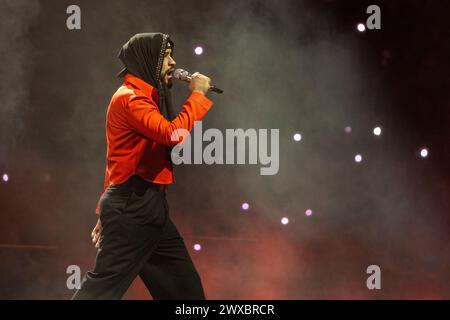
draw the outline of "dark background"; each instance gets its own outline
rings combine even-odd
[[[116,57],[119,49],[134,33],[159,31],[170,34],[175,43],[175,58],[179,66],[209,75],[226,93],[209,97],[216,103],[204,119],[202,128],[280,128],[280,170],[276,176],[260,176],[259,165],[184,165],[176,168],[177,184],[168,191],[171,213],[183,236],[197,266],[209,299],[408,299],[450,298],[449,120],[450,82],[448,77],[450,50],[450,4],[446,1],[179,1],[0,1],[0,74],[3,80],[0,89],[0,174],[8,173],[9,181],[0,183],[0,299],[67,299],[73,294],[66,286],[66,266],[79,264],[83,273],[93,266],[95,254],[89,235],[96,221],[94,210],[102,189],[105,160],[105,114],[110,98],[121,82],[116,76],[122,65]],[[356,24],[367,20],[366,8],[373,3],[381,7],[381,30],[356,31]],[[66,7],[73,3],[81,7],[81,30],[66,29]],[[382,290],[368,290],[366,268],[373,264],[381,266]],[[138,278],[124,298],[143,299],[150,297]],[[184,83],[174,83],[173,97],[179,109],[189,93]],[[205,54],[195,57],[192,49],[202,44]],[[418,155],[424,146],[430,151],[426,159]],[[371,134],[376,125],[383,129],[381,136]],[[302,142],[293,142],[292,135],[301,132]],[[251,208],[243,213],[240,205],[246,200]],[[360,164],[353,160],[358,152],[364,157]],[[282,216],[291,219],[288,225],[279,224]],[[203,249],[196,253],[191,247],[199,242]],[[314,210],[311,218],[304,215],[307,208]],[[353,132],[345,134],[344,127],[351,126]]]

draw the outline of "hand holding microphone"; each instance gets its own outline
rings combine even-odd
[[[222,93],[223,91],[215,86],[211,86],[211,79],[208,77],[197,72],[191,75],[190,73],[185,70],[181,69],[176,69],[173,73],[173,77],[180,80],[184,81],[189,82],[189,87],[191,91],[197,91],[205,95],[208,91],[212,91],[218,93]]]
[[[197,72],[193,74],[192,73],[191,79],[189,83],[189,87],[192,92],[196,91],[202,93],[204,96],[208,92],[211,85],[211,79],[208,77],[203,75],[198,72]]]

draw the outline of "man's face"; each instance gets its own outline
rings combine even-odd
[[[176,63],[174,59],[172,57],[172,50],[173,49],[169,48],[165,50],[164,58],[161,71],[161,76],[166,85],[170,88],[172,87],[172,73],[175,68]]]

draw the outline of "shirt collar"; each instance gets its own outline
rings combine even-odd
[[[130,73],[127,73],[124,78],[124,81],[129,83],[133,85],[142,91],[147,97],[152,97],[156,102],[158,99],[158,90],[154,87],[146,82]]]

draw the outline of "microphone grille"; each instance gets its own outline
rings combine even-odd
[[[187,81],[189,80],[189,76],[190,76],[189,72],[183,69],[179,68],[177,68],[173,73],[173,77],[180,80]]]

